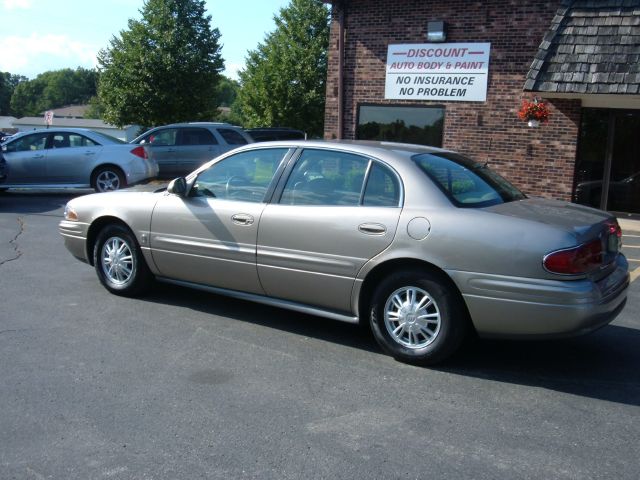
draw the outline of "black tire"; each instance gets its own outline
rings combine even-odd
[[[98,278],[105,288],[115,294],[125,296],[138,296],[148,290],[153,279],[153,276],[146,263],[138,243],[130,230],[123,226],[114,224],[107,226],[101,230],[97,237],[93,254],[94,264]]]
[[[460,297],[439,276],[427,271],[408,270],[395,273],[383,280],[375,290],[372,299],[370,315],[370,325],[374,338],[383,350],[398,360],[408,363],[422,365],[431,365],[446,359],[458,349],[468,332],[468,315]],[[384,317],[387,310],[390,314]],[[414,295],[411,301],[411,291]]]
[[[118,190],[122,188],[126,187],[126,180],[122,171],[116,167],[105,167],[101,167],[94,171],[91,178],[91,186],[99,193]]]

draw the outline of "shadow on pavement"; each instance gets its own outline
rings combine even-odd
[[[64,190],[52,190],[48,191],[40,190],[9,190],[0,193],[0,213],[35,214],[51,213],[57,211],[61,214],[66,203],[71,199],[75,197],[92,193],[93,191],[89,189],[66,189]]]
[[[581,337],[552,341],[472,340],[455,356],[444,364],[432,368],[439,371],[495,381],[543,388],[585,397],[632,405],[640,407],[640,329],[609,325],[594,333]],[[357,326],[207,293],[176,286],[158,283],[148,296],[142,300],[189,308],[202,312],[235,319],[372,352],[380,352],[371,335]]]

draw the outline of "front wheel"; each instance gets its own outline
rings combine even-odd
[[[133,234],[126,228],[120,225],[109,225],[98,234],[94,249],[94,263],[97,275],[101,283],[112,293],[125,296],[136,296],[147,290],[152,279],[152,275],[144,259],[140,248]]]
[[[100,193],[105,192],[118,190],[126,186],[126,181],[123,174],[119,169],[111,167],[101,167],[92,175],[92,185],[95,190]]]
[[[398,360],[413,364],[426,365],[437,363],[452,355],[459,347],[467,331],[467,313],[459,298],[438,276],[431,273],[416,270],[395,273],[383,280],[373,294],[370,315],[370,325],[376,340],[383,350]]]

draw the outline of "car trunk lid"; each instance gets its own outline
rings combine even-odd
[[[500,204],[485,208],[488,211],[554,227],[572,235],[575,239],[575,245],[558,246],[559,249],[585,244],[600,239],[603,256],[601,268],[589,275],[596,280],[605,276],[614,268],[615,260],[619,253],[620,241],[620,231],[615,217],[607,212],[567,202],[538,198],[528,198],[522,200]]]

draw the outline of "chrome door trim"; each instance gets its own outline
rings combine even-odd
[[[357,316],[352,316],[333,311],[329,311],[307,305],[285,300],[254,294],[204,285],[158,276],[156,279],[165,283],[173,284],[225,296],[254,302],[311,315],[322,317],[347,323],[354,324],[358,324],[359,320]]]

